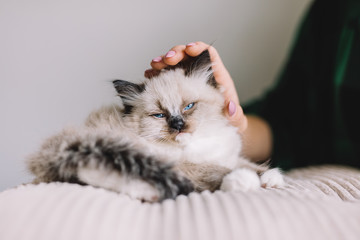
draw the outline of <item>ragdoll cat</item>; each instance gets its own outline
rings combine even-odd
[[[207,50],[196,57],[191,57],[175,66],[165,69],[158,75],[139,84],[116,79],[113,83],[118,95],[122,100],[122,106],[104,107],[90,114],[83,127],[66,129],[46,141],[38,152],[32,155],[28,160],[28,168],[36,176],[34,183],[58,181],[91,185],[126,194],[133,198],[153,202],[175,197],[180,194],[187,194],[192,191],[215,190],[220,189],[226,191],[246,191],[262,187],[279,187],[284,183],[279,169],[270,169],[266,166],[254,164],[241,156],[242,141],[235,127],[231,126],[223,113],[224,103],[221,87],[217,85],[212,74],[209,52]]]

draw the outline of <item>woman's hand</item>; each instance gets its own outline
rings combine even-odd
[[[160,70],[170,65],[171,66],[175,65],[184,59],[188,56],[194,57],[198,55],[205,50],[208,49],[212,63],[213,74],[217,83],[224,87],[225,89],[224,95],[225,99],[225,107],[224,111],[232,125],[237,127],[239,133],[243,133],[248,127],[248,122],[247,118],[244,114],[242,109],[239,103],[239,100],[234,83],[229,73],[225,67],[218,53],[215,48],[206,44],[202,42],[194,42],[186,45],[177,45],[172,48],[165,54],[152,59],[151,64],[152,68],[145,71],[145,77],[149,78],[158,74],[159,74]]]

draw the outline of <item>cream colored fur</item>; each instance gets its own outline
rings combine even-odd
[[[223,113],[224,101],[221,90],[207,84],[209,72],[195,72],[189,76],[185,76],[184,70],[179,69],[164,72],[158,76],[145,82],[145,90],[138,95],[125,100],[125,104],[129,104],[135,106],[132,113],[128,115],[123,115],[119,107],[105,107],[91,114],[87,120],[86,127],[124,136],[137,147],[149,152],[149,154],[159,156],[159,158],[176,164],[178,170],[193,182],[197,191],[208,189],[212,191],[220,188],[226,191],[245,191],[255,189],[261,185],[268,187],[281,187],[283,183],[281,172],[275,170],[266,175],[267,167],[254,164],[241,156],[242,142],[236,128],[230,125]],[[157,118],[152,115],[165,112],[172,115],[178,115],[183,117],[187,127],[183,132],[173,132],[169,130],[168,124],[164,118]],[[189,103],[195,103],[193,109],[187,111],[183,110]],[[259,177],[265,173],[264,178]]]

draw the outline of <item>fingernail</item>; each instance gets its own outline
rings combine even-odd
[[[236,106],[234,102],[232,101],[230,101],[228,107],[228,112],[230,117],[234,115],[236,112]]]
[[[170,51],[164,56],[167,58],[173,57],[176,53],[177,52],[170,50],[172,51]]]
[[[159,57],[157,57],[151,60],[154,62],[159,62],[163,59],[162,58],[160,55]]]
[[[186,46],[188,47],[196,45],[194,42],[190,42],[192,43],[188,43]]]

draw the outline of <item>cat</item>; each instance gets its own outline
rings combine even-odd
[[[162,70],[160,74],[137,84],[122,80],[113,81],[114,88],[122,101],[118,106],[107,106],[91,113],[82,127],[68,128],[45,141],[40,150],[30,156],[27,162],[28,168],[35,176],[34,183],[60,181],[94,186],[126,194],[135,199],[150,202],[155,202],[174,197],[182,194],[186,195],[193,191],[215,190],[232,191],[246,191],[264,187],[281,187],[284,183],[282,175],[279,169],[253,163],[241,156],[242,140],[235,127],[231,126],[223,112],[224,104],[223,89],[216,82],[213,76],[209,52],[206,50],[196,57],[190,57],[176,65]]]

